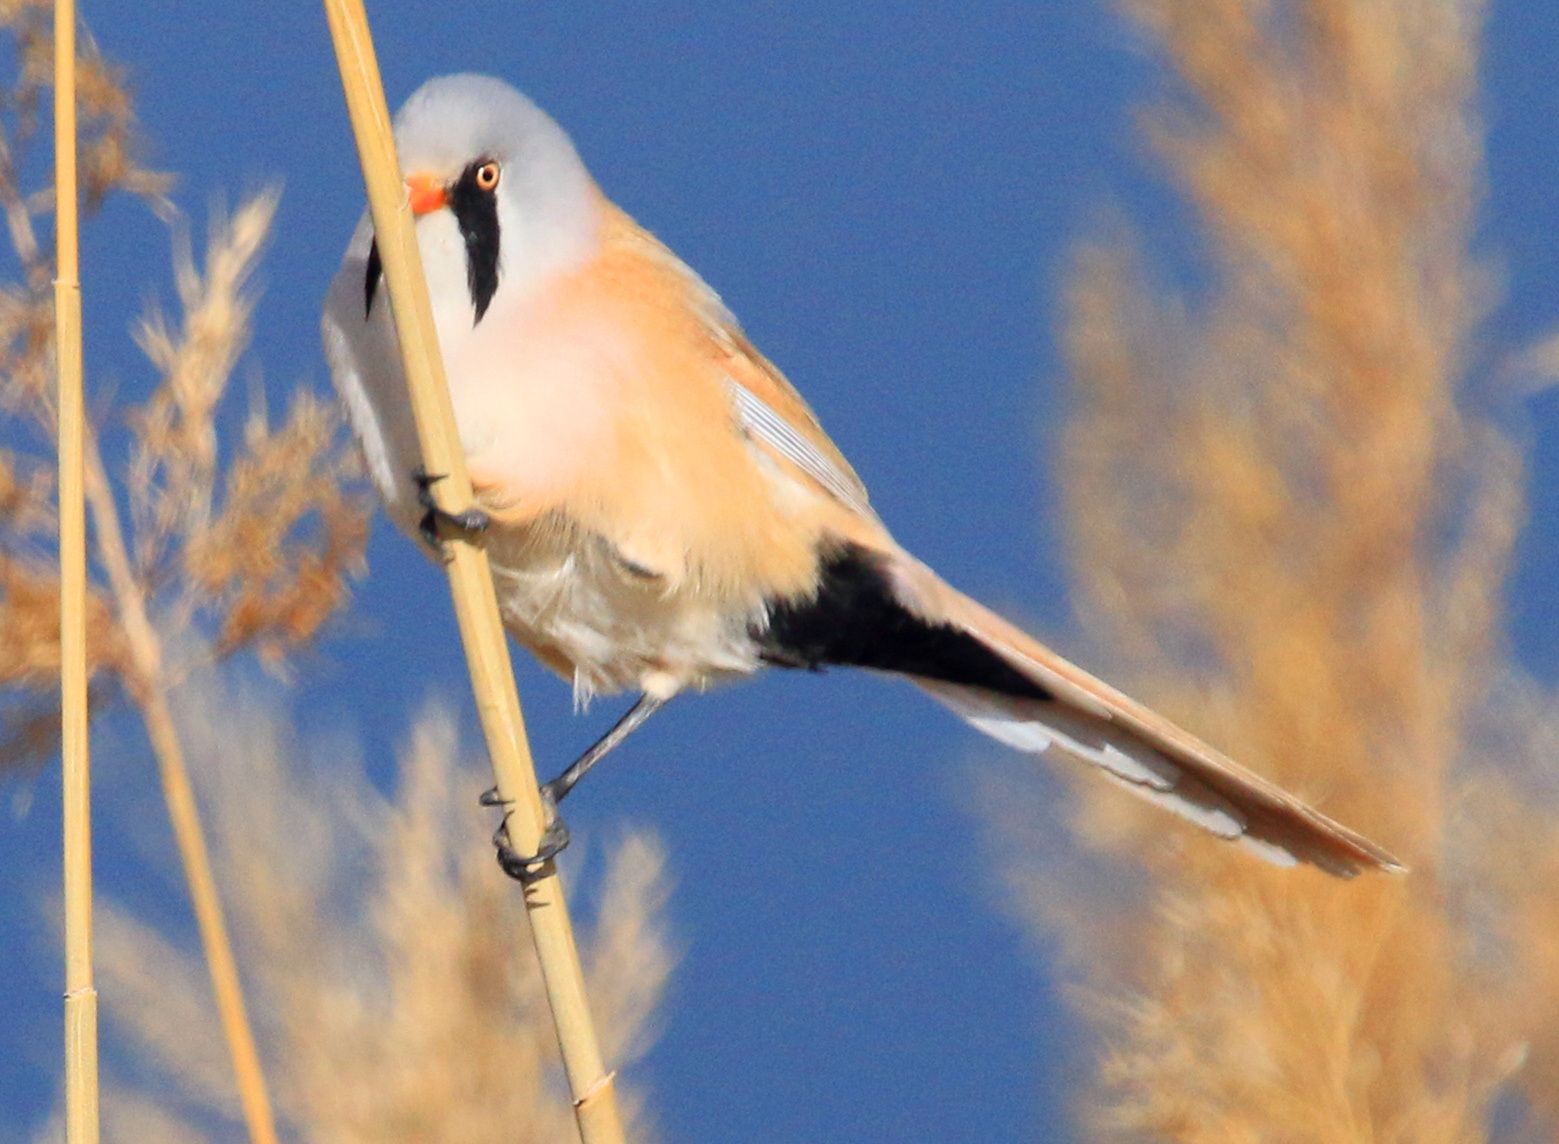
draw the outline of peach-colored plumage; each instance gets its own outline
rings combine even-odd
[[[584,695],[633,688],[657,701],[770,666],[852,665],[906,676],[987,733],[1022,750],[1060,752],[1274,862],[1306,861],[1343,876],[1367,867],[1400,868],[1388,852],[1340,826],[1089,675],[951,588],[898,547],[871,509],[860,481],[789,381],[753,347],[713,290],[597,190],[561,129],[499,81],[461,75],[427,83],[397,116],[397,144],[419,205],[419,238],[456,414],[481,508],[492,521],[486,540],[509,630]],[[411,476],[418,459],[386,305],[375,306],[377,259],[365,219],[330,290],[324,322],[327,353],[375,481],[396,521],[415,530],[423,513]]]
[[[813,584],[818,536],[829,525],[861,531],[856,518],[825,496],[795,496],[778,512],[753,510],[774,498],[774,479],[754,463],[753,450],[732,415],[729,383],[741,382],[842,468],[847,468],[802,401],[731,323],[715,296],[658,242],[603,199],[599,253],[491,333],[501,352],[479,334],[451,363],[451,377],[463,377],[478,358],[501,362],[505,393],[538,393],[576,420],[601,420],[597,433],[570,442],[569,459],[540,474],[529,447],[538,435],[519,426],[556,418],[529,417],[537,410],[504,409],[505,431],[470,459],[482,506],[505,524],[564,509],[575,526],[610,541],[623,557],[652,575],[660,592],[691,590],[733,607],[805,591]],[[562,374],[576,370],[597,378],[587,395]],[[576,390],[563,398],[557,391],[572,384]],[[558,361],[571,361],[574,370],[559,370]]]

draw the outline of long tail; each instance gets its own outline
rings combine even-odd
[[[1339,824],[1068,661],[947,584],[908,554],[847,544],[825,562],[821,591],[815,599],[774,610],[764,637],[780,662],[849,664],[905,675],[984,733],[1027,753],[1055,752],[1091,766],[1119,785],[1280,866],[1305,862],[1343,878],[1367,869],[1402,871],[1405,867],[1383,847]]]

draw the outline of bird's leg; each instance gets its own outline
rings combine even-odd
[[[542,786],[543,798],[555,805],[562,802],[587,772],[609,753],[623,742],[651,716],[665,704],[665,699],[645,694],[597,741],[556,777]]]
[[[527,885],[545,875],[547,865],[568,843],[570,835],[565,823],[557,812],[557,806],[574,788],[583,776],[665,704],[665,699],[645,694],[600,738],[557,776],[540,787],[540,795],[547,823],[536,854],[524,857],[513,850],[507,830],[508,819],[512,813],[512,803],[501,798],[495,786],[483,793],[478,801],[484,806],[497,806],[505,808],[504,818],[493,838],[499,864],[507,875]]]
[[[431,494],[432,485],[446,478],[444,474],[430,474],[419,465],[412,475],[417,488],[417,499],[424,512],[419,522],[419,532],[425,543],[442,559],[448,558],[443,543],[444,532],[451,532],[468,541],[486,531],[492,523],[487,514],[474,506],[458,512],[448,511],[439,506]]]

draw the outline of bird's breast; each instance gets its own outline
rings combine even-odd
[[[615,422],[622,396],[613,363],[625,355],[609,328],[590,329],[539,306],[527,306],[507,315],[490,315],[447,356],[449,381],[459,432],[474,479],[499,512],[510,510],[527,517],[575,496],[596,471],[611,464],[617,436]]]
[[[610,268],[584,274],[501,311],[497,304],[460,347],[447,349],[451,390],[472,474],[487,509],[500,521],[524,522],[550,514],[570,521],[658,580],[668,592],[693,592],[745,612],[769,597],[802,589],[815,573],[818,523],[740,432],[730,403],[728,378],[710,349],[707,335],[684,307],[622,270]]]

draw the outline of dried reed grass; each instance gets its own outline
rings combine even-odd
[[[461,756],[449,712],[431,706],[417,718],[400,762],[398,788],[387,799],[349,762],[353,752],[338,734],[312,746],[294,741],[289,711],[254,685],[223,690],[202,681],[181,705],[180,726],[192,752],[212,763],[199,771],[203,798],[214,814],[217,866],[225,885],[242,888],[230,911],[241,948],[248,951],[261,1037],[269,1050],[278,1118],[285,1138],[325,1143],[551,1142],[573,1138],[573,1113],[535,960],[511,957],[513,931],[525,923],[525,907],[484,849],[469,844],[482,816],[470,793],[483,785],[477,765]],[[203,974],[198,960],[125,910],[109,906],[100,918],[99,969],[111,1021],[168,1083],[152,1092],[110,1085],[104,1095],[105,1140],[137,1142],[153,1116],[162,1140],[226,1139],[236,1112],[230,1075],[215,1064],[220,1045],[202,1016]],[[629,831],[609,850],[595,898],[600,907],[583,943],[595,1016],[614,1060],[629,1064],[653,1041],[655,1016],[675,955],[662,915],[668,888],[663,850],[649,835]],[[655,1136],[637,1098],[624,1093],[632,1140]]]
[[[280,430],[255,417],[235,457],[221,458],[213,419],[247,339],[251,299],[247,284],[274,214],[275,193],[261,193],[214,227],[200,270],[182,229],[175,236],[175,274],[182,312],[178,333],[155,311],[142,322],[138,337],[159,376],[146,402],[125,412],[136,438],[123,501],[93,424],[85,432],[85,494],[95,542],[87,583],[91,693],[98,701],[127,695],[139,710],[156,753],[168,802],[253,1140],[274,1141],[265,1093],[180,743],[168,705],[167,688],[192,665],[167,663],[162,630],[215,629],[218,655],[252,647],[271,662],[310,641],[345,594],[346,579],[359,561],[366,528],[366,502],[344,490],[353,466],[323,406],[309,398],[298,398]],[[0,96],[0,207],[19,270],[15,281],[0,284],[0,408],[6,412],[0,486],[0,767],[49,753],[56,746],[53,670],[57,670],[60,566],[43,542],[58,508],[55,491],[41,475],[53,457],[53,259],[39,244],[36,225],[51,206],[51,187],[28,188],[24,174],[37,133],[36,108],[52,76],[51,3],[0,3],[0,28],[14,41],[18,74]],[[133,103],[119,75],[82,32],[78,75],[81,189],[89,207],[111,194],[137,195],[167,218],[169,177],[141,166]],[[233,546],[245,558],[229,559],[222,546]],[[122,520],[121,503],[129,503],[131,528]]]
[[[87,428],[87,493],[97,546],[88,589],[94,692],[143,694],[150,683],[189,665],[163,665],[158,625],[182,632],[192,622],[217,629],[220,655],[252,648],[273,664],[310,642],[345,596],[366,540],[367,501],[355,492],[355,455],[341,442],[331,409],[307,393],[296,396],[280,427],[256,409],[233,456],[221,457],[214,420],[249,337],[250,280],[274,217],[276,193],[266,190],[214,223],[200,264],[182,223],[175,221],[174,268],[180,310],[174,320],[153,305],[134,333],[158,377],[146,401],[121,411],[135,438],[123,481],[128,527],[93,425]],[[11,415],[0,450],[0,651],[0,766],[17,764],[54,748],[34,727],[51,712],[58,660],[57,566],[49,543],[57,508],[52,480],[53,259],[37,240],[37,221],[50,208],[52,189],[27,190],[21,180],[36,133],[35,109],[49,77],[48,2],[0,4],[0,28],[16,42],[20,72],[0,101],[0,207],[20,270],[17,281],[0,284],[0,408]],[[83,163],[98,173],[86,188],[89,204],[113,192],[140,195],[162,216],[174,217],[165,195],[172,178],[134,164],[140,145],[131,102],[114,67],[83,37],[81,83]]]
[[[1078,1114],[1100,1139],[1463,1142],[1490,1138],[1497,1118],[1509,1137],[1552,1134],[1559,986],[1555,912],[1541,873],[1556,872],[1557,801],[1511,778],[1511,746],[1490,746],[1487,711],[1509,686],[1499,627],[1500,593],[1523,512],[1520,454],[1476,407],[1468,376],[1477,330],[1496,294],[1471,248],[1481,181],[1481,133],[1475,111],[1480,5],[1409,0],[1132,0],[1127,10],[1182,88],[1143,117],[1156,154],[1194,209],[1205,240],[1205,287],[1189,298],[1157,284],[1128,225],[1081,250],[1071,277],[1066,333],[1075,396],[1063,465],[1077,599],[1086,629],[1146,699],[1404,855],[1412,875],[1346,884],[1252,864],[1091,789],[1078,788],[1077,828],[1103,860],[1036,869],[1023,857],[1011,871],[1021,915],[1062,949],[1080,1010],[1100,1040],[1097,1072]],[[1012,824],[1008,835],[1029,858],[1045,848]],[[1505,716],[1530,731],[1540,703]]]

